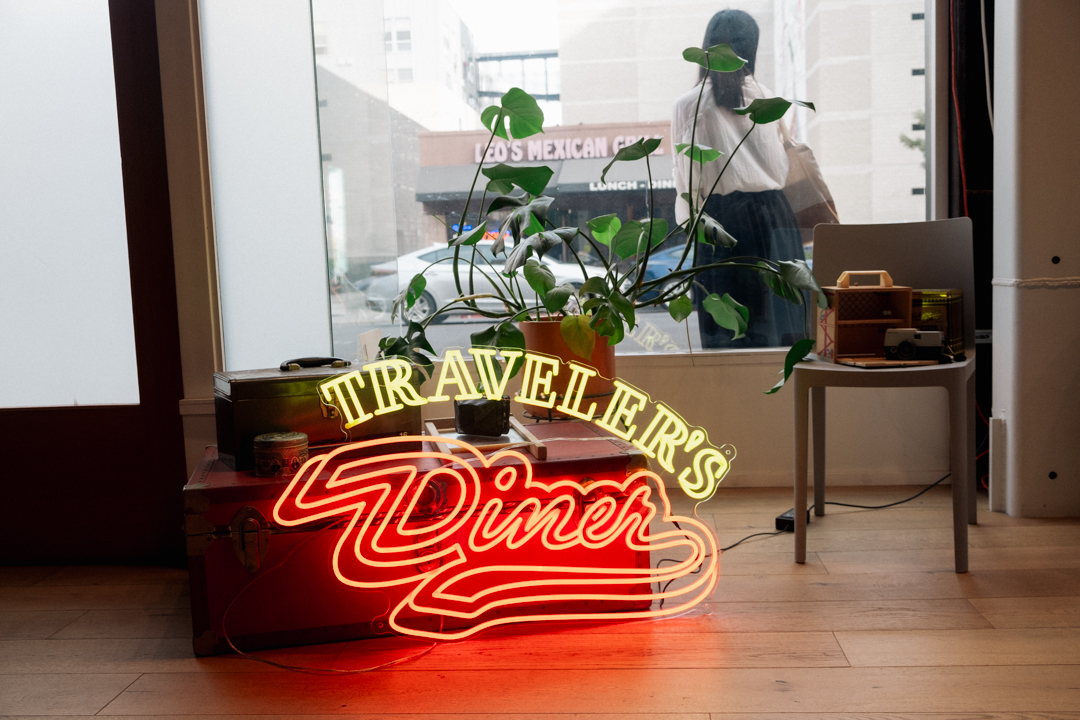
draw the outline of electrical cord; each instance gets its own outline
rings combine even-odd
[[[828,501],[823,504],[861,509],[874,510],[894,507],[909,502],[921,496],[950,477],[952,473],[948,473],[941,478],[910,497],[899,501],[882,505],[871,506]],[[781,530],[780,531],[755,533],[747,536],[726,547],[720,549],[721,552],[731,550],[745,541],[755,537],[764,536],[773,536],[783,534],[789,531]],[[674,579],[668,581],[662,586],[657,582],[658,594],[662,595]],[[665,562],[679,562],[673,558],[663,558],[657,561],[657,569]],[[700,571],[702,566],[688,574],[696,574]],[[664,603],[664,598],[661,598],[659,606],[662,610]],[[676,521],[675,525],[678,529],[682,529]],[[807,511],[811,510],[815,507],[811,505]]]
[[[916,494],[906,499],[883,505],[871,506],[834,502],[826,502],[822,504],[862,509],[868,509],[872,510],[881,509],[892,507],[909,502],[919,497],[951,476],[950,472]],[[813,509],[815,505],[811,505],[808,510]]]
[[[328,668],[318,668],[280,663],[240,650],[233,642],[226,629],[226,619],[234,604],[249,588],[286,564],[294,554],[319,534],[330,528],[340,528],[345,522],[339,521],[320,528],[299,543],[278,563],[256,576],[235,595],[226,608],[222,616],[222,631],[223,637],[233,651],[240,657],[236,659],[248,659],[293,672],[321,675],[353,675],[375,671],[420,658],[433,650],[439,643],[435,642],[419,652],[374,666],[359,669],[343,670]]]

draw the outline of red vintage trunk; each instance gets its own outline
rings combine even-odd
[[[347,512],[290,528],[273,522],[275,504],[289,486],[289,479],[256,477],[250,472],[235,472],[217,460],[216,450],[210,448],[184,490],[195,654],[204,655],[231,651],[228,640],[243,650],[371,637],[391,632],[387,616],[417,587],[410,574],[419,575],[448,561],[424,559],[433,549],[417,550],[415,567],[376,568],[343,559],[341,566],[351,577],[373,582],[394,580],[397,584],[376,588],[349,587],[334,574],[333,552],[356,513]],[[550,441],[546,461],[531,459],[533,479],[548,483],[568,479],[587,485],[593,481],[625,482],[630,474],[645,467],[644,458],[627,443],[603,435],[590,423],[565,422],[530,426],[538,438],[596,438],[585,441]],[[640,610],[649,607],[648,588],[639,584],[617,589],[597,584],[607,600],[544,601],[513,604],[469,618],[401,610],[396,619],[399,624],[435,634],[468,627],[492,618],[522,615]],[[499,547],[484,552],[484,566],[520,566],[523,560],[545,566],[633,569],[650,568],[650,553],[617,541],[599,549],[554,550],[534,539],[519,548]],[[413,467],[422,475],[445,464],[444,459],[414,457],[398,461],[364,460],[364,472],[395,489],[407,486]],[[417,507],[430,502],[430,520],[424,520],[423,511],[414,512],[400,528],[393,513],[386,523],[403,536],[423,531],[424,521],[436,526],[446,506],[453,507],[454,497],[426,497],[430,484],[418,489]],[[330,463],[312,487],[311,500],[327,499],[342,490],[326,486],[332,472],[347,460]],[[498,472],[516,463],[506,459],[493,467],[477,467],[481,494],[494,492]],[[504,495],[503,514],[532,497],[544,501],[536,491],[516,487]],[[514,583],[529,575],[515,570],[494,574],[486,572],[486,582]],[[471,522],[435,547],[444,548],[466,541]],[[576,518],[580,519],[586,507],[604,496],[600,492],[577,498]],[[479,592],[484,589],[469,577],[456,586],[458,592]],[[608,493],[617,502],[634,489],[630,486],[622,494]],[[341,554],[347,555],[354,541],[348,536]],[[368,514],[360,510],[357,524],[363,524]],[[377,507],[372,524],[382,520]]]

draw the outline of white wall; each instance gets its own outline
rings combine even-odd
[[[1080,516],[1080,371],[1072,361],[1080,351],[1080,259],[1075,205],[1080,181],[1080,139],[1073,130],[1080,113],[1080,3],[1069,0],[1000,0],[996,7],[995,38],[994,331],[993,417],[1004,421],[1005,443],[993,448],[994,464],[1004,463],[1006,512],[1025,517]]]

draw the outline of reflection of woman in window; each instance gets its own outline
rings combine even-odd
[[[788,172],[788,162],[776,122],[756,127],[738,150],[712,194],[705,198],[724,164],[751,126],[750,120],[731,111],[770,94],[753,76],[759,33],[757,22],[744,11],[729,9],[714,14],[707,27],[703,48],[725,43],[747,63],[739,72],[727,73],[700,71],[705,86],[696,126],[695,143],[723,151],[721,158],[703,167],[695,162],[693,179],[699,203],[705,200],[705,212],[721,223],[739,243],[732,250],[697,243],[697,266],[740,256],[757,256],[777,261],[804,258],[800,235],[791,209],[782,191]],[[693,290],[703,348],[787,346],[804,336],[803,309],[775,296],[755,272],[735,267],[703,272]],[[747,337],[732,341],[732,332],[717,325],[700,304],[708,293],[726,293],[750,309]],[[700,89],[699,85],[679,98],[673,109],[672,144],[690,143],[695,109]],[[675,158],[676,219],[681,222],[689,216],[688,206],[681,196],[687,191],[689,159],[681,154]]]

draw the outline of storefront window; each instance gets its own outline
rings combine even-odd
[[[417,0],[389,3],[312,0],[313,25],[320,30],[316,62],[336,353],[355,355],[358,334],[377,327],[384,335],[399,334],[401,326],[389,317],[391,302],[416,271],[446,251],[446,242],[463,222],[467,230],[478,221],[476,199],[463,221],[462,210],[479,163],[547,164],[554,172],[546,193],[555,198],[549,219],[557,225],[583,226],[592,217],[616,212],[622,220],[646,218],[650,199],[645,162],[621,164],[601,183],[600,172],[618,149],[643,137],[664,138],[651,164],[653,213],[676,224],[671,137],[672,106],[699,78],[681,56],[683,48],[700,45],[716,6],[675,2],[662,5],[635,1],[555,2],[518,8],[487,0]],[[754,77],[770,94],[813,101],[818,109],[790,111],[786,119],[794,137],[812,146],[845,223],[924,220],[924,0],[737,0],[729,5],[751,15],[759,29]],[[521,87],[536,97],[545,114],[545,134],[519,141],[496,142],[484,153],[488,136],[479,114],[511,87]],[[676,352],[702,348],[696,313],[680,325],[661,306],[638,314],[639,326],[618,347],[619,353]],[[483,328],[484,317],[458,314],[432,324],[427,333],[436,350],[469,344],[469,334]],[[444,303],[454,287],[433,276],[415,318]],[[681,252],[682,238],[673,238],[657,255],[655,272],[664,271]],[[581,282],[579,266],[566,262],[567,278]]]

